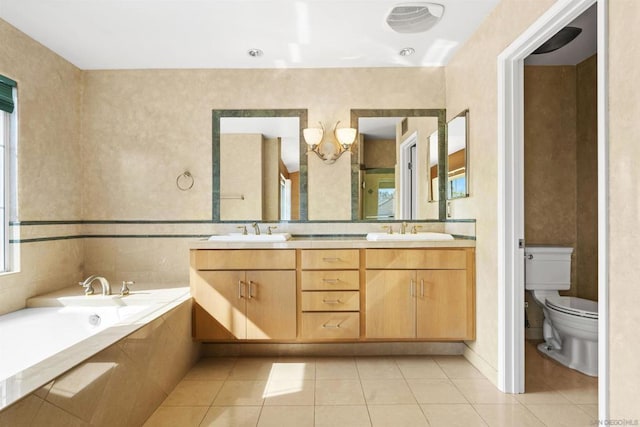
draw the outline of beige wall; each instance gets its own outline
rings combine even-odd
[[[19,146],[18,159],[18,220],[23,221],[81,220],[82,161],[79,136],[82,75],[80,70],[0,19],[0,73],[17,81],[18,87]],[[74,284],[81,278],[83,251],[83,242],[75,240],[42,241],[21,244],[16,266],[19,272],[0,276],[0,314],[23,308],[27,297]],[[34,228],[13,226],[13,230],[24,228],[22,238]]]
[[[451,210],[454,218],[476,218],[476,310],[477,314],[476,341],[467,343],[468,349],[465,354],[493,381],[497,382],[498,348],[498,306],[497,211],[497,178],[498,172],[497,153],[497,56],[553,4],[553,0],[503,0],[494,10],[467,42],[456,54],[446,68],[447,102],[448,119],[468,108],[470,112],[470,145],[469,149],[470,163],[470,197],[451,201]]]
[[[640,419],[637,389],[640,376],[640,341],[636,340],[640,316],[638,305],[640,298],[640,287],[638,283],[640,260],[637,237],[640,226],[640,168],[637,163],[640,158],[640,145],[637,141],[640,130],[640,103],[637,95],[640,91],[640,56],[636,40],[640,40],[640,3],[635,0],[609,0],[609,7],[609,128],[609,201],[608,205],[609,219],[609,322],[610,412],[611,418]]]
[[[83,148],[85,158],[100,159],[94,167],[84,171],[84,217],[88,219],[161,219],[186,220],[211,218],[211,110],[247,108],[307,108],[309,123],[323,122],[328,129],[338,120],[349,122],[350,108],[440,108],[445,104],[444,68],[365,68],[358,69],[234,70],[175,70],[87,71],[85,77],[83,112]],[[309,156],[309,219],[350,219],[350,159],[346,154],[333,165],[327,165],[315,156]],[[192,191],[180,193],[175,186],[175,177],[187,168],[197,180]]]
[[[263,134],[221,134],[220,139],[220,220],[262,220],[264,211],[263,204],[263,167],[264,163],[263,146]]]
[[[577,155],[577,217],[576,292],[578,297],[594,300],[598,300],[598,254],[597,249],[598,235],[597,222],[598,218],[597,205],[598,200],[597,171],[597,55],[590,58],[577,65],[576,69],[577,123],[576,145]]]
[[[527,244],[546,245],[552,244],[576,247],[576,204],[577,200],[576,181],[577,177],[576,152],[576,66],[526,66],[524,73],[524,145],[525,235]]]
[[[375,168],[395,168],[396,162],[396,142],[394,139],[388,140],[383,140],[369,139],[365,137],[362,151],[364,158],[364,167],[368,169]]]

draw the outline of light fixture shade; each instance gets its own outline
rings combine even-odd
[[[312,146],[317,145],[322,141],[324,132],[322,128],[307,128],[303,130],[303,136],[307,144]]]
[[[531,54],[543,54],[552,52],[557,50],[563,47],[575,39],[582,32],[582,28],[568,26],[563,28],[557,33],[535,50]]]
[[[339,128],[335,130],[336,139],[338,139],[339,143],[345,146],[349,146],[355,142],[357,131],[355,128]]]

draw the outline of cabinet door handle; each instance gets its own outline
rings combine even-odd
[[[421,279],[421,283],[420,286],[421,290],[420,291],[421,297],[424,297],[425,293],[424,295],[424,279]]]
[[[331,329],[333,329],[340,328],[343,321],[342,321],[335,324],[331,324],[328,322],[322,325],[322,328]]]
[[[323,299],[323,303],[330,304],[340,304],[342,303],[341,299],[333,299],[335,300],[327,299]]]
[[[326,283],[334,284],[339,282],[339,279],[331,279],[323,278],[322,281]]]
[[[410,282],[410,295],[411,297],[415,297],[415,283],[413,279],[411,279]]]
[[[248,283],[249,290],[248,295],[249,299],[253,299],[254,298],[253,291],[253,286],[254,282],[250,280]]]
[[[326,262],[337,262],[341,260],[341,258],[337,257],[323,257],[322,260]]]
[[[238,297],[239,299],[244,298],[244,295],[242,294],[242,290],[244,283],[240,278],[238,281],[238,287],[237,289],[238,293]]]

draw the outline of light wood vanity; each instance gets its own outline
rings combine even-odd
[[[475,340],[475,250],[473,241],[450,241],[445,244],[387,243],[361,241],[294,241],[275,244],[208,244],[204,242],[192,246],[190,264],[191,291],[194,298],[193,335],[196,340],[211,342],[263,341],[278,342],[456,341]]]

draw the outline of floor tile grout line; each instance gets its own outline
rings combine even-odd
[[[214,406],[215,401],[219,396],[225,385],[232,381],[231,377],[231,373],[238,364],[239,359],[234,359],[233,363],[228,369],[223,379],[191,378],[187,378],[183,377],[179,383],[193,381],[222,381],[222,384],[213,397],[209,406],[203,405],[201,406],[207,408],[203,417],[200,421],[200,425],[204,420],[209,412]],[[448,383],[452,385],[464,398],[467,405],[471,405],[476,413],[485,423],[490,422],[482,416],[478,409],[478,405],[492,405],[501,406],[505,405],[514,406],[516,405],[502,403],[472,403],[453,380],[476,379],[474,378],[452,378],[449,373],[443,369],[443,365],[430,356],[428,359],[432,360],[444,374]],[[395,356],[386,359],[392,360],[395,367],[400,373],[400,377],[409,389],[415,402],[419,407],[425,419],[429,422],[428,418],[422,406],[423,404],[419,403],[413,389],[411,389],[407,375],[400,367],[400,361],[402,358]],[[350,357],[343,360],[351,360],[355,365],[355,371],[360,388],[360,391],[363,395],[365,405],[369,419],[369,424],[373,423],[370,410],[371,406],[377,406],[367,401],[364,391],[362,373],[356,357]],[[313,363],[312,369],[309,371],[313,373],[313,404],[313,416],[314,424],[318,403],[316,389],[318,380],[317,376],[318,368],[316,359],[312,362],[304,362],[307,363]],[[570,406],[581,413],[590,417],[592,416],[587,410],[586,406],[595,404],[590,402],[580,402],[580,399],[570,399],[562,394],[568,401],[567,406]],[[517,405],[526,408],[526,412],[542,424],[544,423],[529,407],[534,403],[526,404],[515,398]],[[567,375],[574,386],[579,389],[583,383],[585,388],[589,386],[588,382],[582,382],[580,377]],[[258,415],[258,423],[263,413],[266,401],[266,397],[261,400],[260,411]],[[560,393],[559,389],[549,386],[551,391]],[[272,364],[277,362],[277,360],[271,360]],[[339,380],[346,380],[340,376]],[[247,379],[238,379],[238,381],[243,381]],[[387,404],[394,406],[401,404]],[[250,407],[256,405],[246,405]],[[342,360],[343,358],[338,358],[338,360]],[[427,378],[431,380],[436,378]],[[176,405],[180,407],[185,405]],[[437,378],[439,380],[445,378]],[[259,381],[254,379],[253,381]]]

